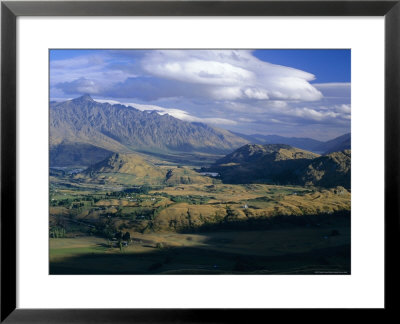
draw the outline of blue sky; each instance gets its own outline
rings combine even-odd
[[[316,82],[320,83],[327,82],[351,82],[351,76],[350,72],[351,68],[351,51],[349,50],[338,49],[334,50],[316,49],[295,49],[291,50],[279,49],[274,50],[255,50],[253,55],[261,60],[276,64],[287,66],[306,71],[315,75],[318,78],[310,83]]]
[[[50,50],[50,100],[67,100],[87,93],[100,102],[121,103],[143,110],[157,110],[161,114],[167,113],[182,120],[204,122],[214,126],[248,134],[276,134],[285,136],[308,137],[325,140],[350,132],[351,100],[350,96],[351,90],[351,50]]]

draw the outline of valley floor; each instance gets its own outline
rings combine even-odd
[[[197,183],[142,186],[131,186],[113,182],[99,183],[78,180],[65,174],[50,177],[50,274],[350,274],[350,218],[351,192],[341,187],[327,189],[311,187],[252,184],[235,185],[222,183],[207,177],[197,179]],[[178,174],[181,178],[187,171],[183,168]],[[176,180],[173,175],[169,180]]]

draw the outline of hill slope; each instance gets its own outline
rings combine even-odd
[[[217,161],[209,170],[220,173],[221,178],[224,182],[231,183],[253,183],[257,182],[266,183],[298,183],[296,178],[293,174],[294,170],[305,167],[311,159],[318,157],[318,155],[310,152],[295,148],[282,144],[269,144],[265,145],[249,144],[238,149],[232,153]]]
[[[222,180],[227,183],[259,183],[313,185],[327,187],[343,186],[350,189],[350,167],[351,155],[350,150],[342,152],[338,152],[323,156],[282,144],[268,144],[266,145],[246,145],[221,159],[204,171],[214,172],[218,172]]]
[[[155,185],[163,182],[165,178],[165,172],[158,167],[146,161],[141,157],[135,154],[124,154],[116,153],[103,160],[91,166],[81,173],[74,175],[75,179],[80,179],[87,182],[102,183],[113,183],[129,185],[142,185],[144,184]]]
[[[351,150],[345,150],[341,152],[336,152],[314,159],[305,169],[300,171],[301,178],[301,182],[307,185],[313,185],[327,187],[342,186],[346,188],[350,188],[351,172]]]
[[[169,167],[162,167],[155,165],[136,154],[126,154],[116,153],[103,160],[91,166],[84,171],[75,175],[74,178],[84,182],[110,184],[120,184],[133,186],[142,185],[168,185],[191,184],[205,184],[213,182],[210,178],[205,177],[194,171],[188,168],[180,167],[173,168]]]

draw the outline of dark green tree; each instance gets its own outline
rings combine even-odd
[[[232,209],[230,205],[229,207],[227,204],[226,209],[226,215],[225,220],[228,221],[233,221],[237,220],[238,216],[237,212]]]
[[[131,237],[129,232],[126,232],[122,237],[123,240],[128,242],[128,244],[131,240]]]
[[[121,240],[123,235],[121,231],[120,231],[115,234],[115,238],[119,241]]]

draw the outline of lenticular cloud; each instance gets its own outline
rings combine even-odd
[[[315,79],[314,75],[297,69],[273,64],[261,61],[252,55],[251,51],[237,50],[223,50],[219,51],[199,50],[184,50],[180,51],[170,50],[162,51],[148,51],[141,62],[143,68],[147,73],[156,77],[185,83],[187,92],[192,92],[189,88],[203,85],[203,94],[211,99],[230,100],[240,99],[249,100],[288,100],[314,101],[322,99],[322,93],[308,82]]]

